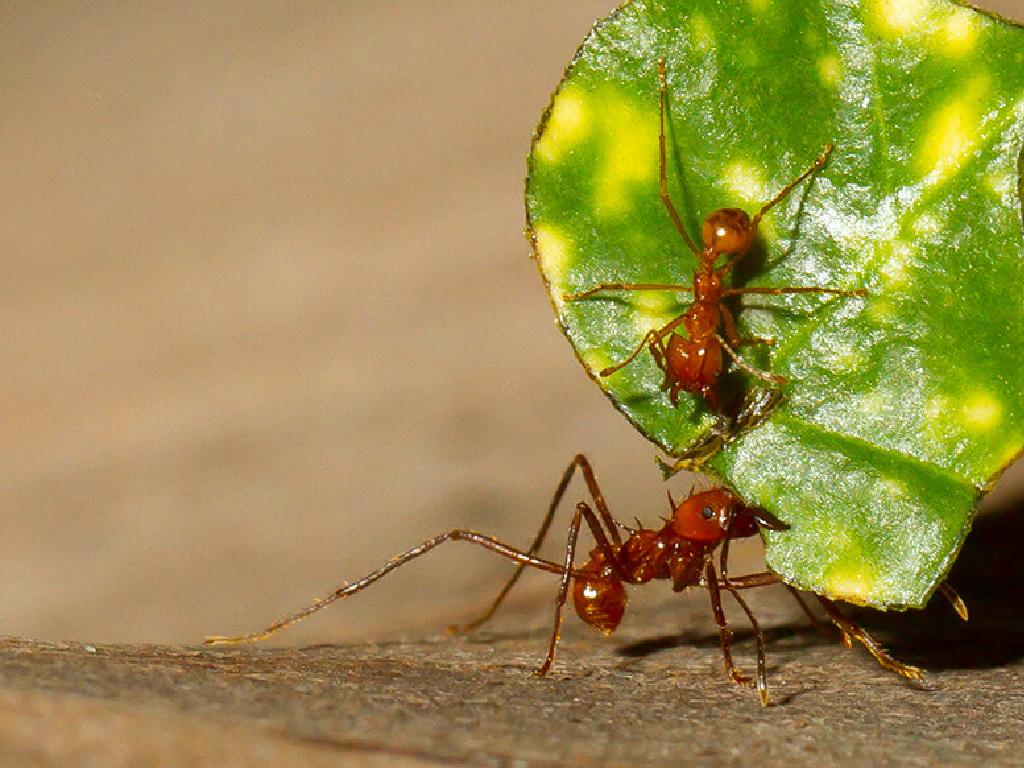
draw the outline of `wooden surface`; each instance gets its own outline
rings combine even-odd
[[[859,648],[851,650],[811,627],[779,587],[758,590],[750,600],[765,628],[772,706],[763,710],[754,691],[725,680],[716,635],[702,591],[678,595],[636,590],[623,627],[613,638],[601,638],[569,616],[555,669],[543,680],[531,675],[544,653],[551,593],[530,612],[509,611],[474,637],[430,636],[369,643],[316,645],[302,648],[111,646],[0,639],[0,762],[5,766],[121,765],[469,765],[524,766],[830,765],[915,766],[1020,765],[1024,694],[1024,620],[1014,606],[1024,582],[1017,560],[1023,541],[1020,509],[985,520],[952,576],[973,610],[966,625],[942,601],[910,614],[857,613],[899,658],[928,669],[924,683],[907,683],[884,671]],[[751,633],[733,612],[739,666],[753,669]]]
[[[861,652],[850,652],[806,627],[777,627],[768,632],[773,707],[762,709],[753,690],[727,683],[707,615],[691,601],[672,613],[701,627],[682,635],[629,633],[613,642],[569,631],[555,673],[543,680],[531,676],[544,642],[543,633],[486,635],[476,641],[449,639],[285,649],[202,650],[164,647],[89,646],[9,640],[0,642],[0,751],[5,765],[216,765],[493,765],[547,766],[806,765],[1020,765],[1020,723],[1024,717],[1024,648],[1016,637],[1012,657],[992,666],[975,656],[971,634],[947,637],[940,644],[899,645],[904,656],[936,666],[923,685],[909,685],[891,677]]]

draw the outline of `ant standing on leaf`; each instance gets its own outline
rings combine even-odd
[[[770,571],[734,577],[728,573],[729,541],[756,535],[761,527],[783,531],[787,526],[765,510],[745,505],[733,491],[721,488],[694,493],[680,503],[669,497],[671,515],[659,529],[623,525],[612,516],[587,458],[578,454],[563,474],[546,515],[529,550],[524,552],[487,535],[460,529],[439,535],[397,556],[358,581],[347,584],[305,608],[274,623],[261,632],[232,637],[212,636],[204,641],[208,646],[261,641],[331,604],[365,589],[393,570],[448,541],[469,541],[519,564],[488,610],[477,620],[452,631],[467,632],[490,620],[527,566],[560,576],[553,626],[546,655],[536,674],[545,676],[554,661],[564,607],[571,588],[574,607],[581,621],[609,635],[617,628],[624,614],[627,600],[625,585],[640,585],[656,580],[669,580],[677,593],[695,585],[707,588],[714,618],[718,627],[727,675],[736,683],[751,682],[734,665],[731,652],[732,635],[722,606],[721,591],[729,592],[744,611],[754,631],[757,659],[756,684],[762,705],[769,704],[765,648],[760,626],[739,591],[780,583],[778,575]],[[537,556],[575,471],[582,473],[597,512],[585,501],[578,502],[569,528],[564,562],[560,564]],[[818,599],[848,647],[854,639],[863,645],[883,667],[908,679],[920,679],[921,670],[893,659],[872,636],[844,615],[832,601],[818,595]],[[587,562],[577,568],[575,561],[579,532],[584,522],[596,542]],[[942,584],[941,592],[965,619],[967,609],[948,585]],[[796,590],[786,585],[805,611],[818,623]],[[713,556],[716,549],[721,553],[716,568]]]
[[[733,288],[724,286],[724,280],[749,250],[754,241],[759,225],[765,214],[789,195],[797,185],[825,165],[835,145],[828,144],[813,164],[751,217],[739,208],[723,208],[713,211],[705,220],[702,229],[702,247],[698,248],[689,235],[667,190],[666,134],[667,84],[665,59],[659,61],[660,111],[659,151],[660,197],[676,229],[697,259],[692,285],[637,283],[605,283],[580,293],[565,295],[565,301],[578,301],[609,291],[656,291],[693,294],[693,303],[687,311],[662,327],[648,332],[634,351],[623,361],[599,372],[602,377],[610,376],[634,361],[646,346],[665,377],[661,388],[668,391],[671,402],[677,406],[680,391],[701,394],[710,409],[720,412],[721,408],[716,386],[723,369],[723,349],[737,366],[749,374],[776,385],[786,384],[785,377],[756,369],[745,362],[736,351],[739,346],[773,342],[766,339],[739,337],[732,313],[724,302],[729,297],[750,294],[778,295],[808,293],[865,296],[865,289],[846,290],[814,286]],[[723,256],[728,258],[720,267],[714,265]],[[688,339],[677,333],[680,328],[686,329]]]

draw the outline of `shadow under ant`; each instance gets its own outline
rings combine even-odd
[[[684,632],[654,637],[633,641],[617,648],[617,655],[628,658],[641,658],[685,647],[708,648],[717,648],[721,643],[718,635],[704,632],[692,633]],[[762,628],[762,635],[767,645],[784,640],[799,639],[795,645],[791,643],[787,647],[803,648],[818,645],[817,638],[821,640],[821,644],[835,645],[835,638],[825,638],[810,625],[801,624],[793,626],[776,626]],[[735,629],[733,633],[733,639],[737,644],[754,641],[755,635],[750,629]],[[813,637],[815,641],[809,641]]]
[[[970,621],[962,622],[939,600],[933,600],[923,611],[883,612],[859,609],[856,619],[878,631],[900,657],[931,670],[988,669],[1012,664],[1024,658],[1024,572],[1020,567],[1020,554],[1024,547],[1024,498],[1018,498],[978,517],[948,578],[962,595],[970,611]]]

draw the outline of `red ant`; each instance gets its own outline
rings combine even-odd
[[[757,660],[756,684],[762,705],[769,704],[765,647],[759,624],[739,591],[781,582],[775,573],[768,571],[736,577],[729,576],[727,564],[730,540],[756,535],[760,527],[783,531],[787,526],[765,510],[745,505],[733,491],[721,488],[699,492],[678,503],[669,495],[672,514],[660,529],[626,526],[612,517],[588,459],[578,454],[563,474],[543,522],[529,550],[524,552],[484,534],[458,529],[437,536],[397,556],[358,581],[346,585],[305,608],[274,623],[261,632],[232,637],[212,636],[204,641],[208,646],[260,641],[335,602],[361,591],[393,570],[448,541],[469,541],[519,564],[488,610],[477,621],[451,630],[458,632],[473,630],[492,617],[527,566],[560,576],[554,621],[545,659],[535,674],[546,675],[554,661],[564,605],[571,589],[576,613],[587,624],[609,635],[617,628],[624,614],[627,598],[624,584],[639,585],[655,580],[670,580],[676,593],[692,586],[706,586],[720,637],[726,672],[735,683],[751,682],[734,666],[731,650],[732,635],[722,606],[721,591],[728,591],[742,608],[755,633]],[[578,469],[582,474],[598,512],[585,501],[578,502],[569,527],[565,561],[561,564],[537,557],[567,487]],[[835,624],[848,647],[857,639],[883,667],[909,679],[920,679],[921,670],[893,659],[871,635],[845,616],[831,600],[817,596],[831,621]],[[585,564],[577,568],[575,560],[579,531],[584,520],[596,543]],[[952,589],[943,583],[941,591],[965,619],[966,607]],[[797,591],[786,585],[805,611],[816,621]],[[713,562],[714,551],[721,548],[718,569]],[[629,534],[624,541],[620,531]]]
[[[711,212],[702,225],[702,248],[697,247],[689,235],[667,189],[665,114],[667,97],[666,65],[664,59],[659,61],[660,119],[659,148],[660,197],[676,229],[697,259],[692,285],[637,283],[604,283],[581,293],[564,295],[565,301],[578,301],[606,291],[661,291],[693,294],[693,302],[687,311],[662,327],[648,332],[634,351],[624,361],[599,371],[602,377],[611,376],[636,359],[645,347],[649,348],[656,363],[665,375],[661,390],[667,390],[673,405],[678,405],[679,391],[701,394],[710,409],[721,410],[716,386],[723,369],[723,350],[747,373],[777,385],[786,384],[785,377],[753,368],[740,357],[734,348],[758,343],[771,344],[772,340],[739,337],[733,315],[723,301],[729,297],[751,294],[772,295],[810,293],[863,296],[867,293],[865,289],[847,290],[819,287],[778,287],[726,288],[722,282],[749,250],[765,214],[789,195],[797,185],[825,165],[834,147],[829,143],[814,163],[759,210],[752,218],[743,210],[736,208],[721,208]],[[723,255],[730,258],[717,269],[714,263]],[[685,338],[676,331],[684,327],[689,337]]]

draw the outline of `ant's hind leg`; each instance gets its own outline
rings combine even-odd
[[[662,346],[662,339],[684,323],[686,318],[685,314],[679,316],[661,328],[652,330],[645,334],[640,343],[626,359],[615,365],[604,369],[599,372],[600,377],[611,376],[634,361],[645,349],[657,343],[661,352],[665,352]]]
[[[566,491],[577,470],[581,473],[598,510],[608,538],[617,545],[621,543],[621,538],[590,463],[584,454],[577,454],[566,468],[561,477],[540,527],[528,551],[532,557],[538,553],[545,540],[556,513],[564,497]],[[464,625],[452,625],[447,629],[454,634],[465,634],[477,628],[492,618],[521,576],[528,564],[520,563],[488,609],[478,618]]]
[[[747,363],[735,352],[727,341],[719,335],[715,336],[736,365],[749,374],[770,383],[777,385],[785,385],[789,381],[784,377],[757,369]]]
[[[393,558],[379,568],[353,583],[347,583],[338,589],[297,612],[275,622],[262,631],[236,636],[208,636],[204,641],[204,645],[223,645],[249,643],[264,640],[281,630],[303,620],[334,602],[345,599],[367,588],[390,572],[423,555],[447,541],[468,541],[522,565],[562,575],[562,566],[523,552],[496,539],[479,533],[458,528],[447,533],[441,534]]]
[[[922,670],[914,666],[902,663],[895,659],[864,629],[841,613],[838,607],[833,601],[819,595],[816,596],[826,611],[831,621],[837,626],[844,637],[844,644],[849,645],[851,639],[861,643],[883,668],[911,680],[920,680],[923,676]]]
[[[966,604],[962,598],[952,586],[948,582],[944,581],[938,586],[938,591],[947,601],[957,614],[962,621],[969,621],[969,612]]]
[[[727,341],[734,347],[761,344],[770,345],[774,344],[774,340],[756,337],[739,337],[734,317],[731,311],[722,303],[719,307],[725,329]]]
[[[610,548],[595,514],[586,502],[578,502],[569,530],[564,565],[555,605],[554,623],[545,660],[536,672],[536,676],[544,676],[549,671],[554,660],[562,622],[564,606],[568,596],[569,587],[574,576],[574,567],[575,555],[581,522],[585,519],[599,546],[616,572],[616,577],[621,579],[625,576],[620,567],[614,551]]]

